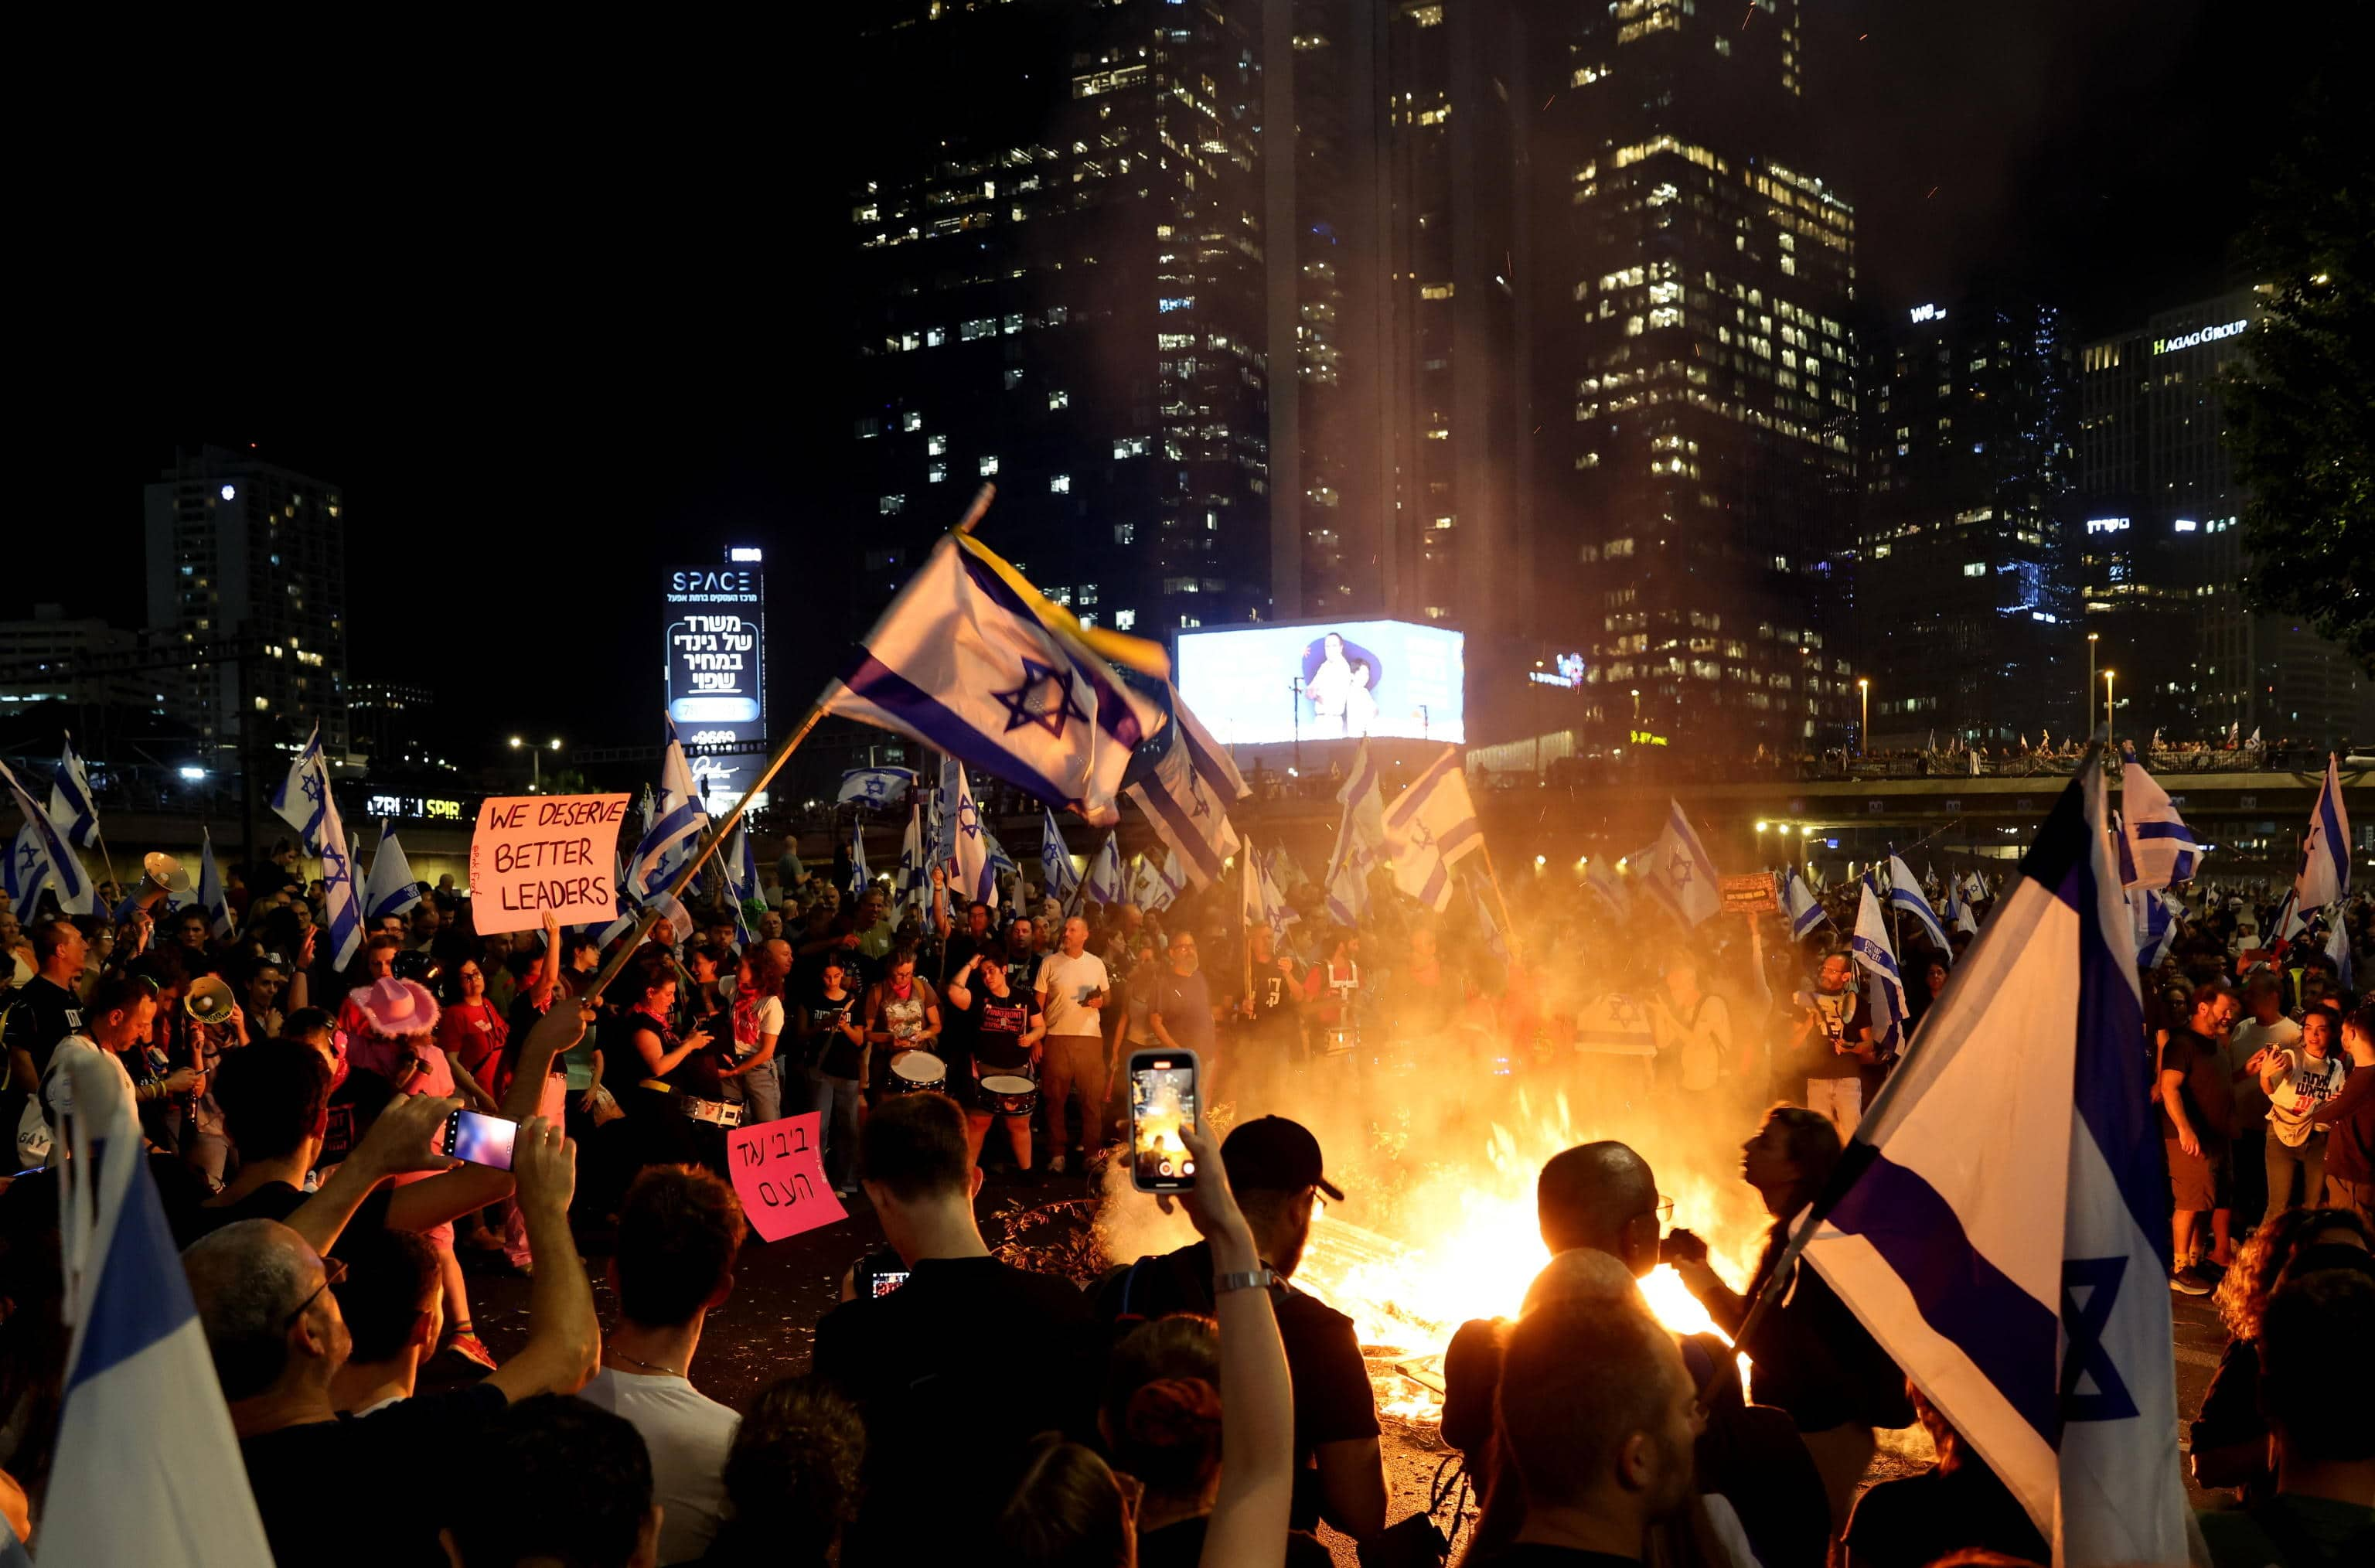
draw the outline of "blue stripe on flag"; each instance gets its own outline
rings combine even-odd
[[[1178,800],[1157,780],[1134,792],[1139,804],[1169,828],[1168,845],[1196,863],[1208,881],[1219,879],[1223,870],[1222,859],[1203,831],[1182,812]],[[1098,874],[1098,868],[1092,867],[1092,879]]]
[[[1971,1244],[1953,1206],[1920,1174],[1876,1153],[1824,1220],[1829,1227],[1866,1241],[1903,1283],[1926,1324],[1962,1350],[2030,1426],[2052,1443],[2058,1435],[2059,1392],[2053,1378],[2062,1326],[2056,1314],[2013,1281]]]
[[[1073,797],[1036,771],[1023,764],[1014,754],[958,716],[934,697],[861,650],[842,673],[842,681],[854,694],[897,716],[946,752],[1024,790],[1046,804],[1070,805]]]
[[[71,1391],[161,1341],[196,1315],[195,1304],[151,1178],[144,1166],[134,1171],[105,1258],[100,1261],[89,1296],[89,1315],[65,1389]],[[102,1165],[109,1153],[108,1140],[93,1140],[92,1159]],[[131,1159],[146,1160],[137,1145],[123,1151]]]

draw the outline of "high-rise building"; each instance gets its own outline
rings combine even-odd
[[[35,603],[31,619],[0,621],[0,717],[14,718],[43,702],[56,705],[41,711],[65,714],[65,725],[80,722],[71,715],[79,708],[116,706],[145,711],[157,711],[155,676],[143,672],[120,673],[106,667],[105,660],[126,661],[138,654],[139,633],[112,627],[99,618],[68,618],[60,604]],[[94,672],[93,658],[102,661]]]
[[[1615,740],[1631,725],[1729,750],[1756,743],[1797,747],[1836,739],[1852,716],[1856,676],[1841,626],[1852,546],[1856,430],[1853,208],[1801,155],[1805,40],[1797,0],[1749,0],[1743,10],[1678,0],[1620,0],[1604,6],[1530,6],[1530,140],[1529,292],[1536,620],[1542,637],[1589,651],[1591,707]]]
[[[2250,567],[2238,528],[2244,500],[2224,444],[2220,373],[2249,353],[2251,329],[2264,310],[2255,290],[2242,289],[2156,313],[2140,326],[2086,346],[2080,356],[2081,561],[2086,628],[2100,634],[2101,663],[2118,671],[2119,729],[2134,735],[2165,728],[2171,738],[2262,733],[2263,739],[2328,743],[2359,732],[2375,717],[2375,687],[2342,651],[2293,618],[2252,613],[2239,588]]]
[[[431,761],[437,755],[431,737],[435,729],[436,710],[433,692],[426,686],[395,681],[356,679],[349,682],[350,738],[354,749],[381,769]]]
[[[1891,749],[1956,737],[1990,748],[2042,733],[2075,734],[2086,719],[2086,654],[2068,537],[2067,498],[2074,482],[2069,356],[2058,311],[2026,300],[1977,298],[1896,311],[1863,335],[1861,547],[1855,577],[1861,662],[1870,680],[1872,745]]]
[[[881,112],[845,150],[857,182],[847,219],[859,260],[849,313],[859,340],[848,406],[866,530],[856,545],[866,586],[848,607],[860,628],[986,479],[1000,491],[982,534],[1055,599],[1096,624],[1146,634],[1271,616],[1269,238],[1262,172],[1263,15],[1255,0],[1190,6],[1032,3],[975,7],[907,0],[875,7],[859,46]]]
[[[184,456],[145,489],[148,631],[158,641],[197,647],[241,636],[261,640],[263,653],[246,660],[198,664],[158,676],[168,713],[186,724],[214,750],[236,751],[250,738],[269,746],[301,745],[318,721],[325,752],[342,757],[348,749],[345,531],[340,488],[243,453],[208,446]]]

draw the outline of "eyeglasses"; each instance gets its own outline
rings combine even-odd
[[[322,1283],[310,1292],[281,1321],[278,1331],[286,1333],[323,1292],[343,1281],[349,1272],[347,1263],[332,1256],[323,1259],[324,1279]]]

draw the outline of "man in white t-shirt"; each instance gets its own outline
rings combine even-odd
[[[1108,996],[1109,975],[1104,961],[1087,951],[1088,925],[1077,915],[1063,925],[1060,949],[1043,958],[1034,986],[1047,1029],[1043,1054],[1049,1156],[1046,1170],[1058,1174],[1066,1169],[1066,1101],[1076,1096],[1081,1107],[1081,1147],[1085,1165],[1102,1139],[1103,1091],[1107,1081],[1102,1010]]]
[[[688,1378],[707,1311],[724,1303],[733,1287],[733,1262],[746,1232],[745,1220],[730,1186],[709,1172],[688,1167],[655,1166],[642,1172],[622,1199],[611,1277],[620,1303],[620,1318],[603,1340],[602,1368],[581,1392],[585,1400],[628,1420],[646,1442],[653,1468],[653,1501],[663,1509],[656,1560],[668,1564],[703,1557],[728,1507],[722,1472],[739,1421],[733,1409],[697,1392]]]
[[[104,1057],[122,1075],[126,1090],[137,1101],[153,1101],[166,1094],[196,1091],[203,1079],[194,1067],[179,1067],[165,1077],[136,1079],[127,1066],[127,1057],[148,1038],[158,1010],[154,992],[148,982],[121,974],[102,977],[83,1007],[84,1032],[68,1034],[58,1043],[40,1085],[43,1105],[53,1133],[76,1109],[75,1088],[69,1060]],[[66,1154],[63,1139],[53,1143],[52,1163],[63,1163]]]
[[[2264,1161],[2270,1214],[2289,1207],[2316,1207],[2322,1202],[2327,1129],[2310,1126],[2310,1115],[2340,1092],[2351,1070],[2341,1048],[2339,1015],[2331,1008],[2321,1005],[2307,1009],[2293,1044],[2272,1047],[2258,1057],[2260,1084],[2270,1099]],[[2297,1173],[2300,1197],[2293,1197]]]
[[[2238,1021],[2222,1049],[2234,1099],[2233,1173],[2238,1208],[2250,1215],[2270,1206],[2259,1191],[2264,1173],[2264,1146],[2268,1129],[2269,1097],[2259,1087],[2260,1069],[2285,1049],[2298,1050],[2302,1027],[2283,1013],[2278,978],[2273,973],[2257,972],[2242,982],[2239,997],[2245,1016]]]

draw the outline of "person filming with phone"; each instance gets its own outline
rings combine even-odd
[[[1324,1175],[1321,1148],[1308,1129],[1285,1118],[1264,1115],[1232,1129],[1220,1150],[1263,1267],[1274,1277],[1270,1291],[1293,1381],[1294,1413],[1294,1529],[1311,1530],[1321,1518],[1361,1543],[1373,1540],[1384,1532],[1387,1498],[1375,1397],[1352,1320],[1287,1283],[1301,1262],[1315,1217],[1344,1194]],[[1096,1289],[1094,1315],[1106,1325],[1150,1320],[1180,1312],[1211,1315],[1215,1307],[1216,1263],[1212,1244],[1203,1242],[1166,1255],[1142,1257],[1108,1274]]]

